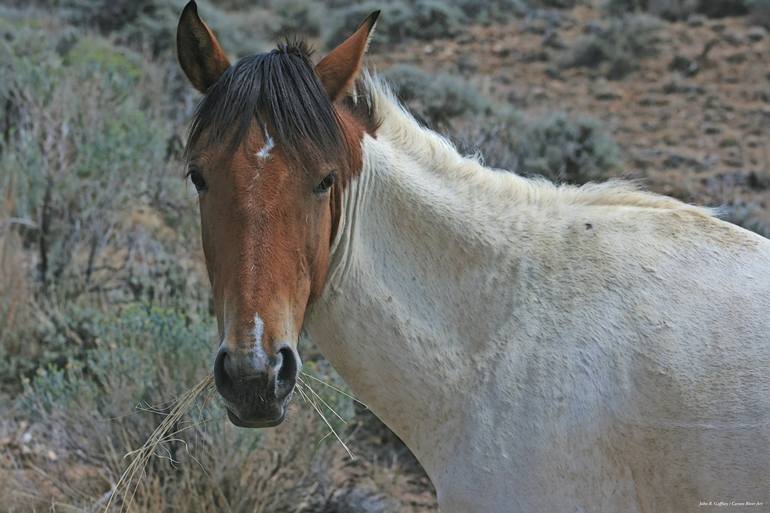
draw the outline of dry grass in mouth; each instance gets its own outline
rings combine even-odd
[[[158,449],[163,444],[175,440],[179,432],[193,426],[178,428],[178,423],[190,410],[198,397],[206,390],[213,391],[214,375],[209,374],[176,401],[175,405],[164,419],[148,438],[142,447],[126,454],[124,458],[131,458],[131,462],[122,474],[115,487],[104,509],[104,513],[108,513],[116,497],[123,496],[123,500],[119,511],[128,510],[141,478],[145,475],[145,470],[152,456],[157,454]]]
[[[195,423],[180,427],[180,421],[192,408],[199,396],[205,392],[214,393],[214,375],[209,374],[183,395],[176,400],[174,406],[141,447],[127,453],[124,457],[130,460],[111,493],[103,511],[108,513],[115,503],[116,497],[122,497],[119,512],[128,511],[141,480],[146,474],[146,469],[152,457],[169,457],[162,455],[162,446],[167,443],[179,440],[178,436],[180,432],[195,427]],[[333,435],[345,450],[351,459],[356,459],[355,455],[345,443],[324,414],[324,410],[328,410],[344,424],[348,424],[346,420],[313,389],[309,382],[298,376],[296,388],[303,400],[321,419],[330,431],[324,438]],[[305,372],[301,372],[303,376],[365,406],[353,396],[335,386]]]

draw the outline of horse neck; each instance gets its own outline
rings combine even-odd
[[[511,258],[511,248],[500,248],[500,232],[491,222],[501,214],[490,210],[487,198],[464,182],[451,180],[424,155],[399,146],[397,138],[378,134],[377,140],[367,136],[364,140],[364,170],[344,191],[342,214],[325,293],[311,308],[305,323],[310,336],[358,396],[420,456],[420,446],[435,445],[437,435],[454,433],[453,423],[463,421],[459,412],[471,413],[469,401],[478,403],[469,395],[470,383],[477,381],[483,342],[492,338],[488,332],[500,325],[495,320],[507,303],[498,281],[489,273],[496,259]],[[447,165],[446,159],[438,158],[438,166]]]

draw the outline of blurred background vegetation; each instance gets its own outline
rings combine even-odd
[[[6,0],[0,2],[0,511],[101,511],[126,464],[124,454],[142,444],[176,398],[210,370],[215,345],[208,284],[200,250],[196,195],[182,178],[181,156],[187,124],[198,98],[179,71],[174,55],[175,28],[184,0]],[[369,57],[420,121],[449,135],[465,153],[477,153],[489,166],[578,184],[620,176],[644,180],[652,189],[691,201],[722,207],[726,218],[764,235],[770,234],[768,127],[770,123],[770,74],[767,70],[770,0],[391,0],[356,2],[341,0],[215,0],[199,2],[201,12],[233,58],[264,51],[285,35],[300,34],[321,52],[344,39],[371,10],[383,10]],[[240,430],[228,424],[213,395],[204,399],[154,460],[127,510],[135,512],[374,512],[435,510],[434,494],[420,467],[394,435],[361,406],[330,387],[308,378],[308,383],[342,418],[326,415],[359,459],[352,462],[311,407],[297,398],[288,422],[276,430]],[[345,392],[345,386],[308,340],[303,340],[304,371]]]

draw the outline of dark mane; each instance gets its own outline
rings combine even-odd
[[[288,159],[296,165],[313,162],[318,158],[328,160],[330,156],[344,157],[344,137],[339,119],[310,62],[310,51],[303,42],[286,43],[270,52],[243,58],[228,68],[206,93],[197,108],[191,125],[186,152],[205,135],[204,144],[226,143],[233,152],[241,143],[255,120],[267,129],[270,135],[281,148]]]

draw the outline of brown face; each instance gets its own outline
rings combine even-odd
[[[332,221],[330,193],[339,171],[324,163],[304,170],[292,169],[279,147],[271,147],[269,137],[253,126],[249,136],[233,155],[213,148],[199,150],[192,148],[189,168],[190,178],[199,190],[203,247],[212,288],[221,344],[214,369],[217,387],[225,400],[233,422],[239,425],[256,426],[274,425],[282,420],[300,365],[296,345],[308,300],[320,293],[328,266]]]
[[[199,193],[203,248],[214,297],[220,344],[214,366],[215,381],[233,423],[245,427],[275,426],[283,420],[301,364],[296,345],[308,303],[321,294],[325,281],[342,185],[361,168],[360,147],[363,127],[339,105],[334,106],[342,135],[344,159],[336,154],[299,163],[289,147],[254,118],[235,148],[228,144],[213,144],[205,135],[191,140],[188,174]],[[198,89],[206,92],[230,66],[212,33],[199,18],[193,1],[183,11],[178,30],[178,53],[183,70]],[[324,101],[332,104],[345,95],[361,65],[367,38],[377,16],[370,17],[354,35],[323,59],[310,74],[314,83],[323,85]],[[277,98],[288,103],[297,98]]]

